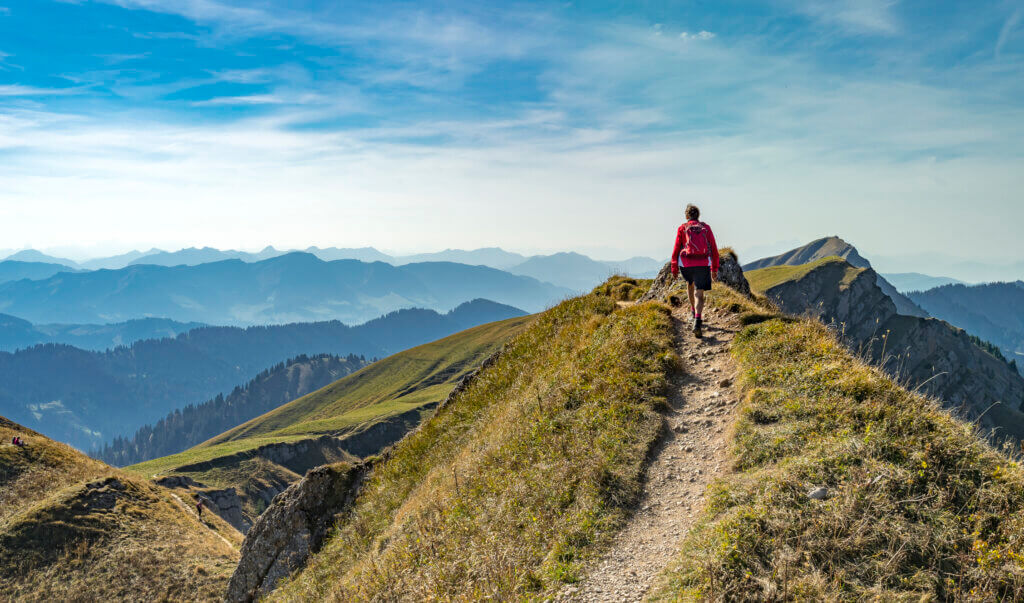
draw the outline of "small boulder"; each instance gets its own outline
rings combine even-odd
[[[828,496],[828,489],[825,487],[819,487],[810,491],[807,495],[809,499],[816,500],[825,500]]]

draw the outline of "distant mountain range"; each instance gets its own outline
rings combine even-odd
[[[402,310],[352,328],[337,321],[242,328],[224,327],[204,327],[185,332],[172,339],[147,340],[104,352],[88,351],[67,345],[45,344],[10,353],[0,351],[0,414],[86,451],[114,437],[128,435],[144,423],[153,422],[176,409],[211,398],[249,380],[267,367],[299,355],[329,354],[381,357],[484,323],[523,315],[522,310],[485,300],[477,300],[461,305],[445,315],[423,309]],[[352,363],[352,370],[362,367],[361,363]]]
[[[939,253],[905,253],[898,256],[889,256],[882,253],[871,256],[875,264],[887,273],[920,272],[928,274],[938,274],[957,279],[966,283],[999,282],[1014,281],[1024,279],[1024,262],[1019,259],[1004,259],[1001,255],[981,252],[973,253],[971,259],[964,259]]]
[[[61,264],[55,263],[12,260],[0,261],[0,283],[24,279],[35,280],[46,279],[56,274],[64,272],[75,272],[79,270]]]
[[[181,333],[204,326],[202,323],[183,323],[165,319],[155,318],[135,319],[120,323],[104,324],[52,324],[34,325],[30,322],[10,315],[0,314],[0,351],[12,352],[19,349],[47,343],[68,344],[82,349],[100,351],[119,346],[128,345],[141,340],[174,337]]]
[[[934,316],[942,319],[998,346],[1004,355],[1011,360],[1016,360],[1019,367],[1024,369],[1024,280],[1011,283],[994,283],[970,286],[961,284],[946,285],[928,290],[908,293],[909,297]]]
[[[843,259],[856,268],[871,268],[870,262],[861,256],[854,247],[839,237],[833,236],[817,240],[779,255],[750,262],[743,266],[743,271],[751,271],[774,266],[791,266],[804,265],[828,257],[835,256]],[[908,316],[927,317],[928,313],[918,306],[884,278],[871,271],[877,278],[879,288],[892,299],[899,313]]]
[[[236,259],[191,266],[136,265],[121,269],[73,273],[60,273],[43,280],[0,282],[0,311],[36,323],[108,323],[148,317],[160,317],[183,322],[230,325],[274,324],[334,320],[357,324],[397,309],[417,307],[446,311],[472,299],[485,298],[534,312],[571,294],[571,290],[488,267],[439,262],[420,263],[395,266],[381,262],[367,263],[354,260],[324,261],[310,254],[298,252],[250,263]]]
[[[621,273],[636,277],[654,277],[662,263],[651,258],[635,257],[620,261],[598,261],[577,253],[526,256],[494,247],[471,250],[449,249],[439,252],[399,256],[388,255],[373,248],[309,247],[302,252],[326,262],[353,260],[365,263],[381,262],[397,267],[429,263],[446,263],[491,268],[519,276],[529,277],[556,287],[558,291],[549,289],[530,300],[521,296],[504,297],[509,283],[499,283],[493,277],[488,280],[497,290],[474,289],[474,295],[506,302],[531,310],[537,310],[569,294],[588,291],[602,282],[611,274]],[[171,299],[172,292],[168,291],[163,302],[148,306],[144,314],[127,312],[124,307],[111,311],[97,307],[93,313],[52,313],[49,318],[31,315],[33,321],[74,322],[111,322],[147,316],[228,324],[254,324],[262,321],[313,320],[332,318],[353,322],[399,307],[427,306],[442,309],[432,304],[430,292],[412,299],[400,293],[388,292],[384,299],[372,300],[373,296],[362,296],[369,307],[360,308],[360,301],[352,301],[352,294],[326,300],[315,309],[313,299],[299,314],[290,314],[290,309],[274,303],[273,296],[239,301],[226,313],[204,306],[204,300],[196,300],[186,295],[176,294],[176,299],[194,311],[162,314],[177,302]],[[269,246],[258,252],[214,249],[210,247],[182,249],[174,252],[152,249],[146,252],[137,251],[78,263],[32,250],[19,251],[0,263],[0,284],[23,279],[46,280],[60,273],[106,270],[118,271],[118,275],[103,275],[85,281],[104,281],[114,289],[144,277],[135,272],[125,276],[124,269],[160,266],[169,268],[201,266],[231,260],[253,265],[297,254]],[[20,311],[13,300],[0,300],[0,311],[29,317],[28,312]],[[201,277],[200,273],[190,273],[182,278]],[[21,285],[20,294],[32,286]]]
[[[924,274],[910,272],[912,273],[887,273],[881,275],[902,293],[906,294],[913,291],[922,291],[950,284],[963,284],[962,281],[949,277],[935,276]]]

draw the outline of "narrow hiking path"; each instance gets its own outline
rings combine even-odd
[[[635,512],[615,538],[609,549],[589,570],[581,583],[563,588],[555,599],[559,601],[642,601],[659,574],[679,553],[679,543],[692,526],[702,506],[706,485],[727,469],[726,433],[733,420],[738,401],[732,385],[736,369],[727,350],[740,325],[733,315],[717,310],[709,311],[705,318],[704,340],[697,340],[689,329],[687,308],[674,311],[677,350],[686,368],[673,384],[673,393],[669,401],[671,409],[666,415],[668,429],[654,450],[646,472],[643,496]]]
[[[176,501],[178,505],[185,513],[212,532],[233,550],[237,551],[239,549],[215,529],[202,520],[198,513],[194,511],[176,494],[172,492],[167,493]]]

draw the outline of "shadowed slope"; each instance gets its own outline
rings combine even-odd
[[[241,535],[213,513],[206,514],[200,523],[191,500],[179,500],[162,488],[93,460],[68,447],[0,417],[0,592],[12,600],[119,600],[206,599],[219,597],[236,562]],[[9,443],[16,434],[27,440],[27,447],[16,447]]]

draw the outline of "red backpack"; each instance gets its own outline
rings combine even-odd
[[[701,222],[686,224],[685,231],[685,244],[680,255],[687,257],[694,258],[709,257],[711,254],[711,246],[707,226]]]

